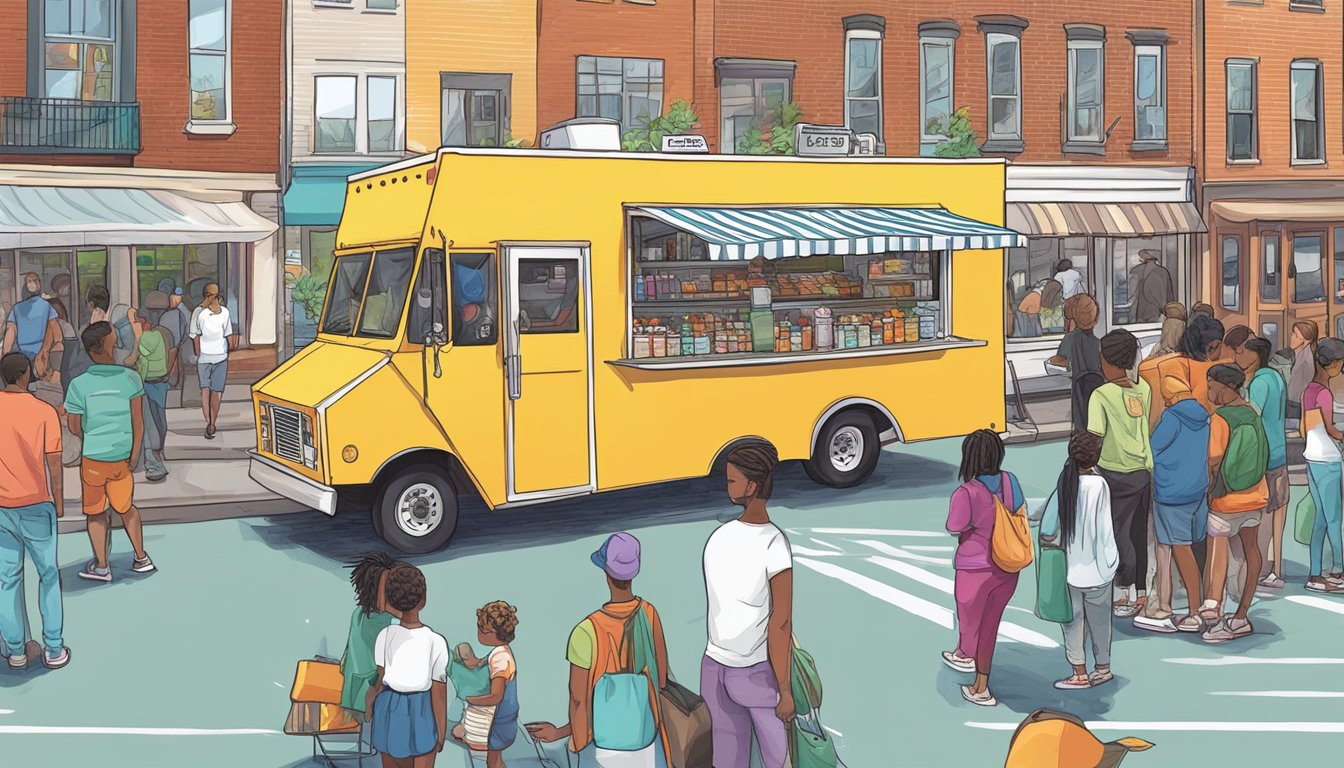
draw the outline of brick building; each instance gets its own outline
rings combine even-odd
[[[1273,0],[1266,2],[1203,3],[1204,52],[1201,147],[1202,202],[1210,231],[1205,246],[1207,297],[1227,323],[1246,323],[1280,347],[1288,345],[1293,322],[1316,321],[1323,335],[1344,336],[1344,193],[1340,185],[1344,156],[1344,105],[1340,66],[1344,6],[1309,0]]]
[[[281,271],[276,234],[282,86],[282,4],[261,0],[18,0],[0,4],[0,307],[22,300],[23,273],[36,272],[65,315],[67,337],[89,320],[83,296],[95,282],[109,286],[113,304],[155,309],[180,288],[189,304],[199,302],[205,282],[220,281],[244,346],[234,357],[229,376],[246,382],[273,366],[276,358],[278,291]]]

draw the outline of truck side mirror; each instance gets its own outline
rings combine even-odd
[[[447,329],[444,320],[447,308],[446,275],[446,252],[442,249],[430,248],[425,250],[425,257],[428,270],[428,281],[431,297],[431,322],[429,332],[429,342],[437,347],[448,343]]]

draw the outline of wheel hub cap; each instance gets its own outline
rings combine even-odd
[[[828,452],[832,466],[838,471],[847,472],[854,470],[862,461],[865,450],[863,435],[857,427],[847,426],[836,431],[831,438]]]
[[[434,531],[442,521],[443,511],[443,500],[439,490],[429,484],[417,483],[407,488],[398,498],[396,520],[401,531],[415,537],[422,537]]]

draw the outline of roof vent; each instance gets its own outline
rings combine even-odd
[[[619,121],[601,118],[577,118],[560,123],[542,132],[541,137],[541,148],[546,149],[599,151],[621,151],[621,134]]]

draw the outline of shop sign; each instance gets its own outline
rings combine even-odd
[[[709,146],[704,136],[688,134],[684,135],[666,135],[662,137],[661,151],[669,153],[709,153]]]
[[[799,123],[795,128],[795,154],[799,156],[819,156],[830,157],[851,155],[854,135],[844,126],[829,126]]]

